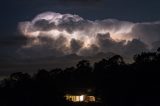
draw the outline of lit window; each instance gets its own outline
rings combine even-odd
[[[80,97],[80,101],[84,101],[84,96],[82,94]]]

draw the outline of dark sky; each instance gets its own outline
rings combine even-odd
[[[1,16],[0,19],[0,49],[1,47],[0,54],[0,60],[2,64],[0,66],[0,74],[2,75],[5,73],[9,73],[3,70],[8,70],[7,68],[11,66],[12,67],[17,67],[11,63],[15,63],[18,57],[15,51],[23,44],[26,42],[26,39],[19,35],[17,30],[17,26],[19,22],[28,21],[26,20],[31,20],[38,14],[43,13],[41,12],[51,11],[63,14],[65,13],[76,14],[85,19],[90,20],[101,20],[111,18],[109,19],[114,19],[127,21],[132,22],[150,22],[159,21],[160,19],[160,0],[1,0],[0,7]],[[15,58],[13,58],[13,54]]]
[[[18,22],[25,20],[30,19],[41,12],[48,11],[52,11],[62,13],[68,13],[77,14],[84,18],[92,20],[99,19],[114,18],[122,20],[134,21],[138,22],[145,21],[155,21],[160,19],[160,13],[159,15],[160,8],[159,3],[160,5],[160,0],[1,0],[1,7],[0,5],[1,11],[1,26],[3,30],[2,31],[10,30],[8,29],[14,30]]]

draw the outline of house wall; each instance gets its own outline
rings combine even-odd
[[[96,101],[95,96],[91,96],[81,95],[66,95],[65,98],[66,96],[66,100],[74,102],[95,102]]]

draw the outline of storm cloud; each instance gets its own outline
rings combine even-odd
[[[113,19],[97,20],[93,21],[85,19],[77,15],[67,14],[63,14],[52,12],[46,12],[38,15],[31,21],[21,22],[19,24],[19,30],[23,36],[24,36],[29,40],[26,44],[22,46],[21,51],[26,50],[34,52],[40,52],[41,56],[49,55],[60,56],[72,54],[76,54],[81,56],[85,56],[94,55],[100,52],[105,52],[103,53],[111,52],[126,55],[130,54],[130,56],[143,51],[147,51],[153,49],[156,42],[160,41],[160,22],[150,22],[136,23],[132,22]]]

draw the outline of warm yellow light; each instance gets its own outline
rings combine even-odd
[[[80,97],[80,101],[84,101],[84,96],[82,94]]]

